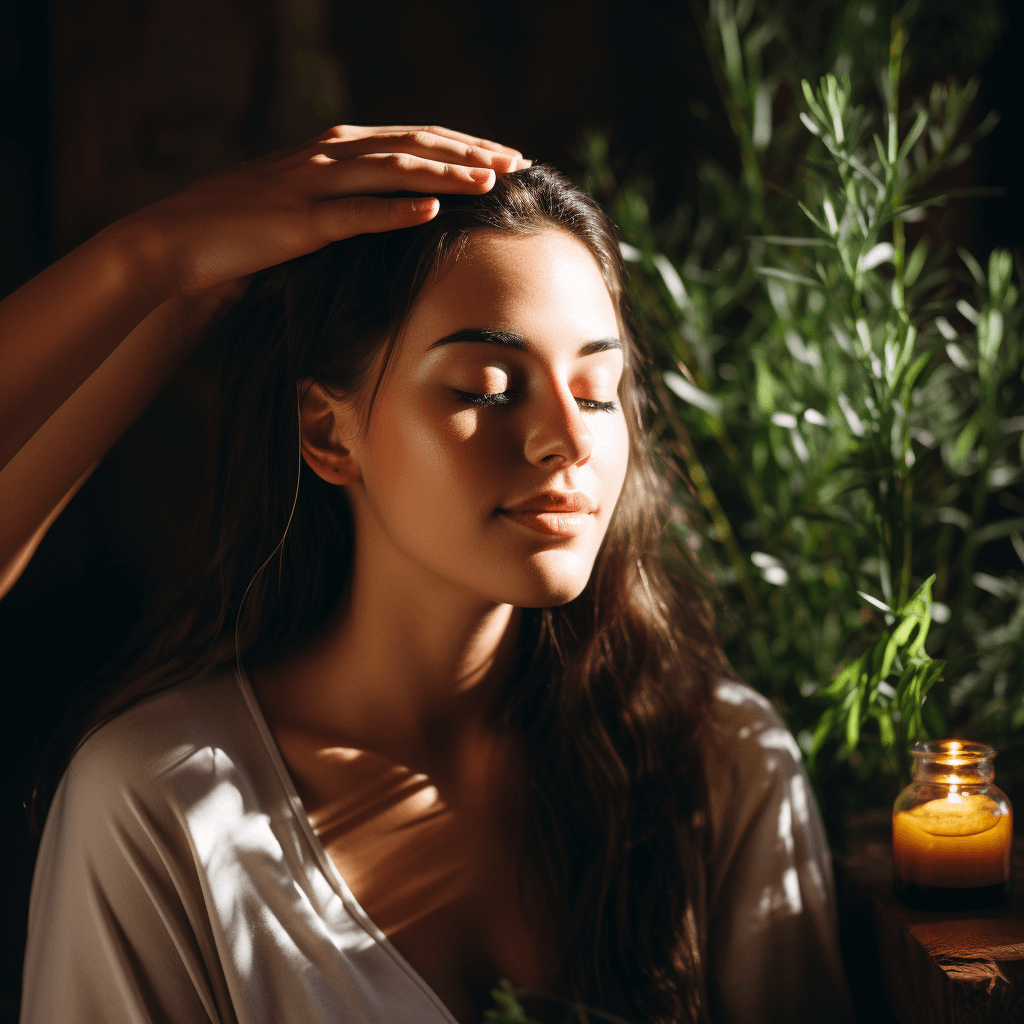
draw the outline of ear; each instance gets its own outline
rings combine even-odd
[[[358,424],[355,410],[347,403],[341,403],[331,398],[317,382],[307,379],[300,381],[302,440],[302,451],[305,462],[315,473],[328,483],[342,485],[350,483],[360,477],[360,468],[348,444],[358,436]]]

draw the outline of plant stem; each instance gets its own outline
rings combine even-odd
[[[902,608],[910,597],[911,573],[913,480],[908,471],[901,476],[903,493],[902,512],[903,525],[902,564],[900,579],[898,608]]]
[[[712,44],[712,26],[718,21],[719,36],[723,36],[722,17],[731,17],[712,1],[710,12],[706,14],[698,0],[689,0],[695,23],[699,26],[703,23],[702,40],[728,119],[739,148],[743,179],[747,187],[749,206],[749,224],[761,226],[764,219],[764,180],[753,145],[750,124],[740,105],[738,92],[743,83],[739,81],[733,83],[725,71],[716,49]],[[716,9],[720,16],[715,18]]]
[[[896,308],[900,315],[904,332],[908,321],[906,306],[904,283],[905,235],[903,221],[898,216],[893,218],[892,224],[894,256],[894,269],[893,296]]]
[[[892,16],[888,76],[889,85],[888,108],[888,156],[890,165],[895,165],[898,153],[898,103],[904,35],[902,20],[898,13]]]
[[[896,182],[892,201],[895,208],[902,204],[903,192],[901,177],[901,168],[896,162],[898,151],[898,121],[901,62],[904,40],[904,32],[901,17],[897,14],[892,17],[889,65],[889,135],[888,144],[889,156]],[[905,232],[903,222],[897,215],[892,221],[894,256],[894,271],[893,298],[905,331],[907,322],[904,286]]]

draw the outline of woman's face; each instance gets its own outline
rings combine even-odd
[[[366,432],[349,447],[360,476],[347,485],[356,518],[357,550],[374,564],[374,546],[387,547],[385,564],[440,579],[491,601],[523,607],[548,607],[574,599],[584,588],[623,485],[630,443],[617,392],[624,367],[616,311],[595,259],[583,244],[564,231],[550,229],[527,237],[482,230],[473,233],[463,254],[418,297],[399,339],[394,359],[383,381]]]

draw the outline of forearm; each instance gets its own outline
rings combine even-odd
[[[214,320],[233,302],[233,295],[223,289],[217,294],[172,298],[150,313],[38,430],[0,473],[0,580],[0,597],[16,580],[47,528],[92,468],[155,397],[196,346]]]
[[[24,285],[0,304],[0,469],[6,466],[42,426],[145,317],[176,291],[171,276],[162,269],[157,238],[128,222],[120,222],[104,230]]]

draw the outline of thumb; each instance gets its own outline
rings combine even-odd
[[[420,197],[384,198],[369,196],[356,196],[324,201],[318,204],[314,214],[319,232],[327,241],[336,241],[363,233],[383,232],[416,225],[431,220],[439,209],[438,199]]]

